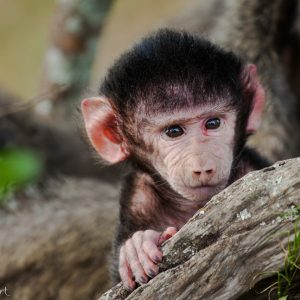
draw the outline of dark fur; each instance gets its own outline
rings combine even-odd
[[[111,68],[100,89],[100,93],[112,99],[118,111],[127,116],[136,111],[136,107],[144,100],[148,105],[148,113],[167,111],[173,111],[178,108],[189,106],[197,106],[206,102],[213,103],[223,100],[227,96],[228,105],[233,106],[240,102],[242,89],[239,83],[243,65],[239,58],[232,53],[226,52],[212,44],[207,40],[195,37],[186,33],[176,32],[168,30],[162,30],[157,33],[145,38],[130,51],[124,54]],[[174,92],[174,87],[180,87],[180,92]]]
[[[112,100],[116,111],[119,115],[120,127],[131,145],[141,146],[141,140],[137,140],[137,137],[132,135],[132,131],[127,128],[131,123],[137,108],[144,102],[146,109],[145,114],[154,114],[158,112],[171,112],[177,109],[202,105],[206,103],[215,104],[225,102],[228,106],[237,110],[238,116],[237,132],[235,153],[237,154],[242,148],[246,140],[244,127],[251,108],[252,100],[252,95],[244,93],[241,82],[244,64],[237,56],[230,52],[225,51],[206,40],[183,32],[177,32],[169,30],[161,30],[155,34],[145,38],[130,51],[126,53],[113,65],[100,88],[100,93]]]
[[[214,105],[220,103],[227,105],[237,113],[237,118],[235,135],[234,162],[228,184],[242,176],[250,170],[259,169],[267,166],[267,162],[262,159],[255,151],[244,148],[247,137],[245,128],[251,108],[253,96],[252,92],[243,90],[243,77],[244,64],[237,56],[230,52],[225,51],[206,40],[192,36],[187,33],[162,30],[144,39],[131,50],[122,56],[109,71],[100,89],[100,93],[110,99],[118,118],[118,125],[126,141],[132,150],[130,159],[136,171],[127,178],[121,197],[120,220],[114,244],[114,260],[113,275],[115,283],[119,278],[117,270],[119,249],[121,244],[136,231],[148,229],[162,230],[167,226],[173,226],[171,220],[181,223],[186,217],[190,209],[189,205],[194,208],[191,202],[182,203],[181,198],[157,172],[142,153],[147,153],[141,135],[137,134],[138,128],[132,128],[133,121],[138,108],[144,107],[144,115],[150,115],[162,112],[172,112],[177,109],[189,107],[198,107],[207,103]],[[142,187],[146,189],[145,193],[151,195],[151,206],[146,213],[142,211],[134,211],[134,201],[135,193]],[[145,180],[141,174],[148,174],[150,179]]]

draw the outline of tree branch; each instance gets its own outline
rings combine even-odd
[[[46,118],[50,116],[50,120],[56,119],[64,122],[69,119],[70,113],[72,113],[74,104],[88,84],[90,76],[91,67],[96,53],[97,42],[107,15],[113,2],[112,0],[81,0],[77,1],[57,1],[57,7],[54,20],[51,37],[50,44],[46,54],[42,81],[41,92],[46,95],[43,100],[37,107],[37,112]],[[64,101],[63,106],[60,102]]]
[[[160,267],[163,272],[146,284],[135,290],[130,296],[120,283],[103,295],[99,300],[110,299],[179,299],[235,299],[247,291],[258,281],[269,276],[283,266],[285,252],[282,247],[286,246],[288,242],[288,232],[292,227],[293,222],[298,216],[298,211],[294,206],[299,204],[300,182],[299,174],[300,166],[300,158],[279,162],[264,170],[252,172],[233,184],[216,196],[201,210],[170,240],[163,245],[164,260]]]

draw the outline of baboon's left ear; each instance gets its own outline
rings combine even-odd
[[[246,130],[249,133],[255,132],[259,127],[261,123],[262,114],[264,109],[265,101],[265,92],[258,78],[257,73],[257,67],[253,64],[248,64],[245,68],[243,77],[244,85],[245,90],[252,90],[253,94],[253,103],[251,112],[248,119]]]

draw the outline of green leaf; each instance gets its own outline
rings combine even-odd
[[[35,153],[31,151],[25,150],[17,150],[4,150],[0,151],[0,200],[2,200],[9,194],[13,191],[27,184],[36,180],[41,173],[42,167],[42,162],[40,157]]]

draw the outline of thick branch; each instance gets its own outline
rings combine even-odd
[[[201,210],[170,240],[163,245],[164,260],[160,267],[164,271],[148,283],[140,287],[129,296],[120,283],[98,299],[176,299],[216,299],[235,299],[247,291],[259,280],[282,267],[285,254],[282,247],[286,246],[288,238],[287,231],[292,228],[293,212],[297,214],[297,210],[293,210],[293,206],[299,204],[300,184],[299,172],[300,168],[300,158],[277,163],[273,166],[260,171],[253,172],[236,182],[216,196]]]

